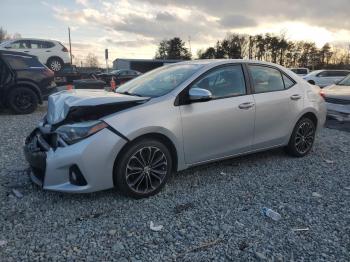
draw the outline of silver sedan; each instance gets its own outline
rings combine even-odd
[[[147,197],[158,193],[166,183],[171,173],[201,164],[278,147],[285,147],[287,152],[293,156],[302,157],[308,154],[312,148],[317,130],[324,125],[326,114],[326,107],[318,87],[312,86],[290,71],[278,65],[258,61],[236,60],[199,60],[174,64],[162,67],[145,74],[123,85],[114,93],[101,90],[73,90],[63,91],[50,96],[48,103],[48,112],[37,128],[27,137],[24,149],[26,158],[32,168],[31,179],[45,189],[71,193],[90,192],[116,187],[124,194],[136,198]]]

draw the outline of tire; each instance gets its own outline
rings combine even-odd
[[[33,113],[36,109],[38,105],[38,97],[36,93],[31,89],[27,87],[17,87],[12,90],[8,96],[8,105],[12,110],[14,112],[17,114],[28,114]]]
[[[315,123],[309,118],[305,117],[301,119],[300,119],[295,126],[289,142],[286,148],[287,153],[288,153],[293,156],[298,157],[303,157],[307,155],[311,150],[313,146],[314,140],[315,140],[316,128]]]
[[[53,57],[49,59],[48,58],[47,65],[49,68],[50,69],[55,72],[59,72],[63,67],[64,66],[64,62],[60,58],[56,57]]]
[[[157,140],[151,139],[144,139],[132,143],[122,154],[121,158],[117,161],[114,173],[114,180],[118,189],[126,196],[138,199],[142,198],[146,198],[156,194],[163,188],[172,172],[172,158],[170,152],[166,146]],[[154,170],[151,168],[152,164],[153,163]]]

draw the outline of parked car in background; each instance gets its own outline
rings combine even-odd
[[[326,105],[320,94],[320,88],[310,85],[281,66],[260,61],[232,60],[198,60],[164,66],[149,72],[119,87],[115,93],[101,90],[73,90],[56,93],[49,97],[47,114],[38,127],[27,137],[25,145],[25,155],[32,169],[31,178],[45,189],[73,193],[91,192],[116,187],[124,194],[136,198],[146,197],[156,194],[166,183],[172,172],[209,162],[278,147],[285,147],[290,154],[297,157],[303,157],[311,151],[317,129],[323,126],[326,116]]]
[[[348,75],[350,74],[350,70],[316,70],[303,77],[303,78],[311,84],[316,85],[322,88],[336,83],[343,79]]]
[[[300,76],[307,76],[305,75],[309,74],[309,69],[307,68],[290,68],[291,71]]]
[[[68,50],[63,44],[58,41],[37,39],[24,38],[22,39],[10,40],[0,44],[0,50],[8,50],[12,51],[23,52],[32,55],[37,56],[40,62],[47,65],[52,71],[57,72],[61,70],[65,64],[70,64],[70,58]]]
[[[15,113],[22,114],[28,114],[33,112],[37,108],[38,104],[43,102],[51,93],[55,91],[54,73],[44,65],[38,61],[37,57],[23,53],[6,51],[0,51],[0,105],[11,108]]]
[[[60,91],[74,89],[106,89],[106,91],[113,91],[109,89],[111,88],[105,88],[108,87],[105,82],[102,80],[90,78],[91,79],[85,79],[73,80],[71,84],[64,85],[57,87],[57,90]]]
[[[96,75],[98,79],[100,79],[104,81],[109,85],[113,77],[115,82],[116,82],[116,86],[119,86],[132,79],[137,77],[141,75],[142,73],[139,72],[134,70],[114,70],[108,73],[101,73]]]
[[[325,99],[327,107],[327,115],[330,117],[342,122],[345,121],[350,121],[350,75],[336,84],[327,87],[322,90],[322,94]]]
[[[77,69],[75,65],[66,64],[59,72],[55,72],[55,81],[57,85],[59,85],[72,84],[74,80],[81,79],[81,77],[82,77],[80,73]]]

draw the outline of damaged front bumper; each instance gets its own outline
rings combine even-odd
[[[113,174],[114,163],[117,155],[127,141],[120,137],[110,130],[106,128],[95,134],[73,145],[68,145],[61,142],[57,134],[51,133],[46,133],[43,128],[37,128],[27,137],[24,148],[25,157],[31,168],[31,176],[32,181],[41,186],[43,189],[63,192],[78,193],[85,193],[103,190],[114,187]]]

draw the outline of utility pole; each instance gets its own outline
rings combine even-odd
[[[108,49],[105,49],[105,56],[106,66],[107,74],[109,72],[108,63]]]
[[[192,55],[191,44],[191,36],[188,36],[188,39],[190,52]]]
[[[72,64],[72,53],[71,44],[71,40],[70,27],[68,27],[69,42],[69,46],[70,58],[71,66]]]

